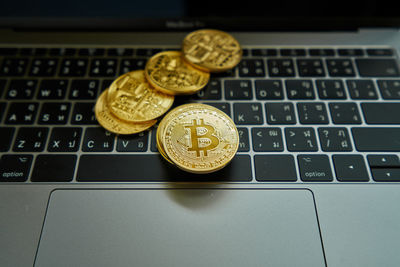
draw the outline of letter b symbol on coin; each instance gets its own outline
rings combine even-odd
[[[212,134],[216,131],[213,126],[205,124],[203,119],[200,119],[200,124],[197,124],[197,120],[193,118],[192,125],[186,126],[184,127],[190,129],[191,135],[191,147],[187,151],[196,151],[196,156],[200,158],[200,151],[203,151],[204,156],[208,156],[208,151],[213,149],[219,145],[219,139]]]

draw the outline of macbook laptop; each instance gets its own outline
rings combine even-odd
[[[389,1],[284,1],[259,3],[255,1],[171,1],[131,2],[77,1],[55,2],[6,1],[1,3],[0,78],[0,266],[316,266],[400,266],[400,224],[400,125],[400,76],[399,59],[400,39],[398,11]],[[156,146],[156,126],[147,131],[133,135],[115,135],[104,130],[96,121],[93,110],[97,98],[120,74],[143,68],[149,57],[163,50],[180,50],[183,38],[192,31],[205,28],[218,29],[231,33],[243,47],[243,58],[237,67],[225,73],[213,74],[206,88],[194,95],[175,98],[174,106],[192,102],[208,103],[227,113],[237,125],[240,137],[239,150],[231,163],[221,170],[210,174],[198,175],[180,171],[161,157]]]

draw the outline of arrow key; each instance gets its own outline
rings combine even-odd
[[[400,168],[371,168],[372,175],[374,180],[378,182],[400,182]]]
[[[369,176],[365,164],[363,157],[360,155],[333,155],[333,160],[335,168],[337,180],[343,182],[360,182],[369,181]]]

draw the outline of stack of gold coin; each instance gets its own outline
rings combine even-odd
[[[226,166],[233,158],[237,151],[239,143],[239,138],[238,131],[234,123],[229,116],[220,110],[209,105],[194,103],[179,106],[170,111],[161,121],[157,130],[157,145],[161,155],[168,161],[184,171],[201,174],[214,172]]]
[[[174,96],[163,93],[153,88],[146,80],[143,70],[137,70],[122,75],[112,82],[109,88],[102,93],[98,99],[95,106],[95,114],[98,121],[104,128],[111,132],[118,134],[132,134],[141,132],[151,127],[157,122],[157,118],[161,116],[170,109],[174,100]]]
[[[139,70],[126,73],[114,80],[108,89],[103,92],[98,99],[95,108],[96,119],[106,130],[118,134],[133,134],[141,132],[150,128],[170,109],[174,101],[175,96],[193,94],[204,88],[209,83],[210,73],[221,72],[234,68],[241,61],[242,53],[240,45],[230,34],[219,30],[205,29],[192,32],[185,37],[182,44],[182,51],[165,51],[155,54],[147,62],[144,70]],[[176,108],[166,115],[159,125],[157,132],[157,145],[160,153],[166,160],[184,170],[196,173],[207,173],[215,171],[225,166],[234,156],[238,147],[238,133],[235,125],[227,115],[219,110],[210,106],[199,104],[189,104]]]

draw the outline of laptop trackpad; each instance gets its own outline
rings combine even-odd
[[[318,223],[312,193],[307,190],[235,189],[151,189],[147,190],[56,190],[51,195],[36,259],[35,266],[172,266],[307,266],[325,266]]]

